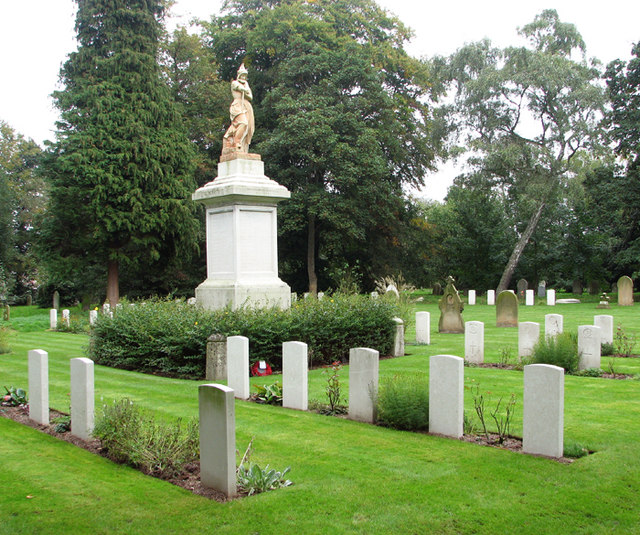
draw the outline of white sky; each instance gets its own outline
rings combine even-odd
[[[378,0],[379,4],[395,14],[416,33],[407,50],[416,57],[450,54],[465,43],[488,37],[499,47],[521,44],[516,29],[532,21],[535,15],[548,8],[556,8],[562,21],[575,24],[586,42],[588,56],[598,58],[605,64],[616,58],[629,59],[632,44],[640,40],[640,3],[636,0],[611,0],[607,2],[590,2],[583,0],[558,0],[554,2],[507,0],[481,2],[468,0],[429,2],[422,0]],[[18,132],[42,145],[44,140],[53,138],[57,115],[49,95],[56,89],[60,68],[68,53],[75,49],[74,30],[76,4],[71,0],[0,0],[0,119],[6,121]],[[178,0],[172,10],[184,23],[191,17],[207,18],[220,10],[221,0]],[[446,165],[437,173],[427,178],[423,195],[441,201],[456,172],[454,166]]]

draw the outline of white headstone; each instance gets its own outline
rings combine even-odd
[[[397,318],[393,318],[396,326],[395,328],[394,345],[393,356],[396,357],[404,356],[405,352],[404,327],[404,323],[402,319],[395,317]]]
[[[50,329],[54,331],[57,327],[57,311],[54,307],[54,309],[50,309],[50,314],[49,312],[50,318]]]
[[[283,407],[306,411],[308,408],[308,348],[307,344],[297,341],[283,342],[283,365]]]
[[[68,328],[70,325],[70,312],[68,309],[64,309],[62,312],[62,317],[63,321],[66,325]]]
[[[469,290],[468,293],[468,305],[476,305],[476,290]]]
[[[547,289],[546,301],[548,306],[555,306],[556,302],[556,294],[555,289]]]
[[[379,293],[376,291],[372,291],[370,295],[372,299],[377,299],[379,297]]]
[[[85,440],[90,439],[94,426],[94,362],[87,358],[75,358],[70,360],[70,370],[71,390],[70,394],[71,410],[71,430],[72,434]]]
[[[191,298],[187,299],[187,304],[192,305],[196,305],[197,303],[197,301],[195,297],[189,297]]]
[[[430,344],[430,313],[425,311],[416,312],[416,344]]]
[[[613,344],[613,326],[614,320],[613,316],[609,315],[595,315],[594,318],[594,325],[600,327],[601,331],[601,344]]]
[[[291,295],[291,301],[292,303],[297,302],[298,297],[297,294],[298,293],[292,292]]]
[[[495,290],[491,289],[489,290],[487,290],[487,305],[492,306],[496,305],[495,304]]]
[[[89,322],[91,326],[95,325],[95,324],[97,320],[98,311],[94,309],[89,311]]]
[[[479,321],[469,321],[465,323],[465,360],[471,363],[476,363],[476,364],[484,362],[484,323]]]
[[[462,358],[449,355],[436,355],[430,357],[429,386],[429,432],[457,438],[463,436],[464,402],[464,362]]]
[[[220,491],[228,497],[233,497],[237,494],[236,477],[235,412],[234,390],[226,386],[217,384],[205,384],[199,386],[199,417],[200,439],[200,461],[201,481],[204,486]]]
[[[323,299],[325,294],[323,293],[325,292],[318,292],[317,296],[318,300],[322,300]]]
[[[589,369],[591,368],[600,369],[601,365],[601,328],[593,325],[578,326],[578,338],[579,370]]]
[[[108,315],[112,314],[111,313],[111,308],[109,303],[104,303],[102,309],[103,314]]]
[[[41,424],[45,425],[49,425],[49,395],[48,372],[48,352],[39,349],[28,351],[28,384],[29,406],[29,418]]]
[[[348,413],[349,419],[370,423],[374,423],[376,419],[376,401],[378,389],[379,365],[379,352],[375,350],[366,348],[351,348],[349,355],[349,408]]]
[[[532,289],[527,289],[525,293],[525,305],[528,306],[533,306],[535,302],[534,299],[534,290]]]
[[[520,322],[518,326],[518,354],[520,358],[532,356],[531,355],[536,344],[538,343],[540,334],[540,324],[536,322]]]
[[[563,316],[559,314],[546,314],[545,317],[545,337],[546,339],[557,336],[563,332]]]
[[[533,364],[524,367],[523,431],[523,451],[527,453],[559,458],[563,456],[564,399],[564,368],[546,364]]]
[[[235,396],[239,399],[248,399],[250,395],[249,370],[249,341],[247,337],[241,336],[232,336],[227,338],[227,368],[228,386],[235,392]]]

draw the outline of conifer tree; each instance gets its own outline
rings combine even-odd
[[[44,248],[49,252],[50,268],[90,289],[95,279],[107,276],[107,298],[113,306],[119,299],[119,271],[121,265],[147,268],[160,260],[164,265],[177,255],[183,256],[195,247],[197,225],[188,196],[195,189],[192,174],[193,150],[182,130],[181,122],[157,62],[165,3],[161,0],[76,0],[78,5],[76,24],[78,50],[70,55],[60,73],[64,88],[53,95],[61,114],[56,141],[50,148],[45,163],[45,171],[51,187],[49,212],[43,228]]]

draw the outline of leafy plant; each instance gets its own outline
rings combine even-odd
[[[282,405],[282,400],[283,396],[282,391],[282,383],[277,382],[270,385],[254,385],[257,391],[258,392],[250,396],[252,400],[259,403],[274,405]]]
[[[477,427],[474,421],[473,417],[468,414],[467,411],[464,411],[463,418],[463,430],[464,434],[471,435],[475,435],[477,432]]]
[[[328,399],[328,414],[341,414],[345,412],[345,408],[342,397],[340,378],[340,372],[342,368],[342,364],[336,361],[326,368],[321,372],[327,377],[327,383],[325,387],[325,391]]]
[[[114,461],[125,463],[162,478],[168,478],[179,472],[184,464],[196,461],[199,455],[199,436],[197,419],[191,419],[185,425],[180,418],[171,424],[158,422],[148,413],[126,398],[103,406],[102,414],[96,423],[93,435],[101,440],[103,446]]]
[[[237,485],[242,492],[246,492],[248,496],[292,485],[291,481],[285,478],[286,474],[290,472],[290,467],[285,468],[282,472],[273,469],[269,469],[268,463],[263,470],[258,464],[250,462],[250,457],[252,450],[253,438],[252,438],[243,457],[241,462],[236,471]]]
[[[602,369],[596,368],[589,368],[583,370],[577,371],[573,374],[575,375],[585,377],[601,377],[602,375]]]
[[[614,345],[610,343],[602,343],[601,346],[601,356],[609,356],[614,354]]]
[[[509,400],[504,407],[504,412],[500,410],[503,398],[501,397],[496,405],[495,409],[490,413],[496,425],[499,444],[503,444],[504,440],[509,436],[511,423],[513,419],[514,410],[516,402],[515,394],[512,393]]]
[[[27,404],[28,400],[27,397],[27,393],[24,389],[20,388],[16,388],[12,386],[9,388],[5,387],[6,394],[2,397],[2,406],[18,406]]]
[[[577,338],[573,335],[569,333],[561,333],[556,336],[547,338],[543,337],[534,348],[531,357],[531,362],[550,364],[564,368],[566,373],[573,374],[578,370],[579,358],[577,350]]]
[[[55,424],[54,430],[59,433],[63,433],[67,432],[71,430],[71,415],[63,415],[52,419],[52,424]]]
[[[425,377],[404,375],[397,375],[385,379],[380,386],[377,398],[377,418],[379,424],[397,429],[415,431],[429,430],[429,396],[428,381]]]
[[[614,340],[615,352],[618,356],[623,357],[631,357],[635,348],[636,344],[636,339],[635,335],[631,335],[627,334],[621,324],[618,324],[615,335]]]
[[[512,365],[514,361],[514,359],[511,347],[504,347],[500,349],[498,362],[501,367],[506,367]]]

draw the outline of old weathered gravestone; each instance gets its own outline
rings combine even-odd
[[[53,294],[53,308],[57,310],[61,309],[60,308],[60,295],[58,291],[56,289]]]
[[[588,291],[590,295],[596,295],[600,293],[600,283],[597,281],[590,281],[588,285]]]
[[[496,309],[496,327],[518,327],[518,299],[516,295],[510,291],[503,291],[498,295]]]
[[[206,353],[205,376],[206,380],[223,381],[227,381],[227,348],[226,337],[221,334],[215,333],[207,338]]]
[[[524,299],[526,290],[528,290],[528,281],[525,279],[519,279],[517,283],[517,294],[518,298],[523,299]]]
[[[631,278],[627,276],[622,276],[618,281],[617,285],[618,289],[618,306],[633,306],[633,282]]]
[[[464,325],[462,317],[463,305],[457,290],[453,284],[454,280],[453,277],[448,277],[447,284],[443,295],[439,302],[439,308],[441,312],[438,329],[439,333],[464,333]]]
[[[31,294],[28,294],[26,298],[26,305],[28,306],[32,306],[33,299]]]
[[[537,292],[538,297],[542,298],[546,297],[546,281],[543,280],[539,282]]]
[[[579,280],[574,280],[572,284],[572,293],[577,295],[581,295],[583,292],[583,285],[581,281]]]
[[[442,287],[440,283],[435,283],[432,291],[433,295],[442,295],[443,293]]]
[[[10,321],[10,306],[5,304],[3,312],[3,317],[4,321]]]

